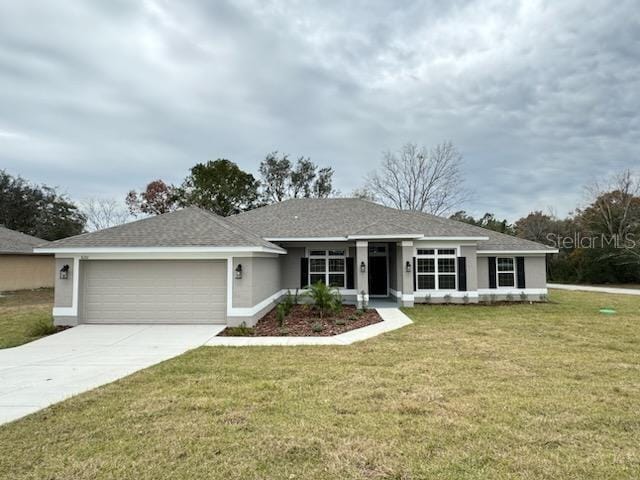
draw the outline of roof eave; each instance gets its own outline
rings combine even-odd
[[[489,240],[489,236],[423,236],[417,239],[419,240],[440,241],[485,241]]]
[[[287,254],[286,250],[276,246],[272,247],[260,246],[240,246],[232,247],[196,246],[149,247],[67,247],[61,246],[57,247],[38,248],[34,249],[34,253],[49,254],[69,254],[80,255],[84,254],[109,253],[119,254],[126,253],[228,253],[249,253],[253,252],[262,253]]]
[[[478,254],[536,254],[548,254],[559,253],[559,249],[510,249],[498,250],[492,249],[494,250],[477,250]]]
[[[377,239],[406,239],[432,241],[484,241],[489,240],[489,237],[479,236],[425,236],[422,234],[390,234],[378,235],[373,234],[369,235],[354,235],[330,237],[264,237],[264,240],[271,242],[285,242],[306,241],[310,242],[323,241],[339,241]]]

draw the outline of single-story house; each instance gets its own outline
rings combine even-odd
[[[26,289],[49,288],[54,287],[54,258],[52,254],[34,253],[34,247],[46,244],[45,240],[25,234],[0,226],[0,292]]]
[[[406,307],[421,302],[476,302],[485,299],[541,300],[546,293],[546,255],[557,251],[540,244],[429,214],[397,210],[359,199],[337,198],[333,199],[293,199],[224,218],[197,208],[189,208],[111,228],[56,241],[35,251],[55,254],[57,271],[66,273],[57,277],[53,315],[57,324],[70,325],[81,323],[212,323],[253,325],[289,291],[302,293],[308,285],[319,281],[336,286],[346,302],[363,304],[376,297],[387,297]]]

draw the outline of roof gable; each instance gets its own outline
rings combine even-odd
[[[333,198],[329,199],[293,199],[270,205],[229,217],[231,221],[269,240],[304,238],[343,238],[363,236],[411,236],[421,235],[428,238],[488,238],[478,241],[479,250],[503,250],[507,249],[546,250],[544,245],[457,221],[421,212],[395,209],[364,200],[352,198]]]
[[[0,226],[0,254],[33,254],[33,248],[40,245],[47,244],[48,242],[42,239],[16,231]]]
[[[138,247],[259,247],[279,249],[279,247],[263,239],[239,225],[233,223],[222,217],[196,207],[191,207],[177,211],[151,217],[114,227],[84,234],[53,242],[46,248],[65,248]]]

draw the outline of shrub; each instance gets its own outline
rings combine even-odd
[[[357,309],[355,313],[355,314],[357,317],[361,317],[365,313],[363,309]]]
[[[548,302],[548,295],[544,294],[541,294],[539,298],[541,302]]]
[[[343,326],[347,323],[346,322],[344,319],[340,318],[335,321],[336,326],[337,325],[339,326]]]
[[[358,319],[358,316],[361,316],[362,314],[361,312],[359,315],[355,314],[349,315],[348,320],[350,321],[354,321]],[[356,311],[356,313],[358,312],[360,311]]]
[[[29,330],[29,337],[39,337],[49,335],[57,332],[57,327],[53,323],[53,321],[51,317],[47,318],[42,318],[32,325]]]
[[[282,327],[284,324],[285,318],[288,312],[287,311],[287,307],[285,303],[283,303],[285,302],[278,304],[276,308],[276,321],[279,327]]]
[[[431,303],[431,294],[426,294],[425,299],[425,303]]]
[[[527,295],[523,290],[520,294],[520,300],[522,301],[526,301],[527,299]]]
[[[308,295],[312,301],[314,307],[318,312],[321,319],[328,313],[336,312],[341,306],[341,302],[342,300],[340,295],[336,288],[328,286],[319,281],[309,287]]]
[[[490,294],[488,297],[488,303],[491,304],[492,304],[496,302],[496,294]]]
[[[507,302],[512,302],[514,301],[514,297],[513,294],[509,293],[505,296]]]
[[[469,295],[467,294],[466,293],[463,297],[463,303],[468,304],[469,302]]]
[[[281,336],[288,336],[289,334],[289,330],[286,328],[280,328],[279,332]]]
[[[445,294],[443,298],[445,303],[450,303],[451,301],[452,296],[449,294]]]
[[[321,323],[317,322],[312,325],[312,330],[314,333],[318,333],[323,331],[324,330],[324,326]]]
[[[243,322],[237,327],[227,327],[226,332],[231,336],[253,336],[254,332],[254,329],[247,326],[245,322]]]
[[[289,315],[292,309],[295,302],[294,298],[290,291],[287,291],[287,293],[284,298],[284,299],[281,303],[282,306],[283,304],[284,314],[285,316]]]

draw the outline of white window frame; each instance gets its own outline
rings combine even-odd
[[[309,248],[308,251],[309,264],[308,273],[308,285],[312,285],[311,280],[311,275],[320,275],[324,274],[325,278],[324,280],[326,285],[330,285],[329,280],[330,275],[343,275],[343,284],[340,286],[336,286],[336,288],[341,289],[347,288],[346,268],[347,248],[323,249],[313,249]],[[311,272],[311,259],[325,259],[325,265],[324,272]],[[333,270],[329,268],[331,259],[343,259],[343,267],[343,271]],[[339,251],[340,250],[343,250],[343,255],[328,254],[331,252]],[[319,251],[323,251],[324,255],[311,255],[312,252],[317,252]]]
[[[513,289],[517,287],[516,264],[516,258],[509,256],[502,256],[500,257],[496,257],[495,261],[496,263],[495,268],[496,266],[496,287],[500,289],[500,288],[509,289]],[[499,270],[499,259],[508,259],[512,260],[512,270],[508,270],[502,271]],[[512,274],[513,281],[513,285],[506,285],[504,286],[500,285],[500,274]]]
[[[457,249],[454,247],[432,247],[418,247],[416,250],[416,264],[415,268],[416,282],[416,291],[457,291],[458,287],[457,262]],[[434,272],[422,273],[418,273],[418,259],[434,259]],[[418,276],[434,275],[435,279],[435,289],[423,289],[419,288],[419,281]],[[454,268],[453,272],[440,272],[438,259],[446,259],[444,258],[454,259]],[[454,288],[440,288],[440,275],[454,275]],[[433,250],[434,254],[420,254],[419,250]],[[453,250],[453,253],[449,254],[443,254],[439,253],[439,250]]]

